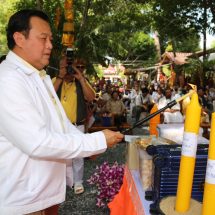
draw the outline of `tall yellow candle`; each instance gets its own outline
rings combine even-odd
[[[157,126],[160,122],[160,114],[157,114],[157,115],[150,119],[149,125],[149,129],[150,135],[154,135],[158,136]],[[150,114],[154,113],[154,112],[158,111],[157,105],[155,103],[152,109],[151,108]]]
[[[182,151],[180,163],[179,177],[178,182],[176,201],[175,210],[178,212],[185,212],[189,210],[190,205],[190,201],[192,190],[193,177],[194,175],[195,161],[197,146],[197,139],[200,125],[201,107],[199,104],[198,97],[197,93],[196,92],[192,95],[190,104],[187,106],[186,113],[184,129],[184,134],[182,146]]]
[[[210,215],[215,214],[215,204],[214,200],[215,194],[215,113],[212,113],[211,131],[210,134],[210,141],[208,155],[208,160],[206,172],[205,184],[204,191],[203,204],[202,211],[202,215]]]

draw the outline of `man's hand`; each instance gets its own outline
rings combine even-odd
[[[84,75],[80,72],[78,68],[77,69],[75,65],[72,66],[72,67],[75,72],[73,76],[78,80],[81,82],[81,81],[85,81]]]
[[[124,136],[124,135],[118,132],[111,131],[111,130],[106,129],[104,130],[103,131],[103,132],[105,136],[108,148],[112,147],[113,146],[119,142],[122,141],[122,140]]]
[[[67,60],[65,56],[60,60],[59,69],[59,75],[58,75],[60,78],[64,78],[66,76],[67,72]]]

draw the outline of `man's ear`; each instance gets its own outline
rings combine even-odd
[[[25,42],[25,37],[22,33],[18,32],[15,32],[13,35],[13,37],[17,46],[21,48],[22,47],[24,42]]]

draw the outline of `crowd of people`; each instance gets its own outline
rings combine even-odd
[[[147,80],[142,81],[138,80],[134,81],[133,86],[128,87],[128,85],[121,85],[121,81],[119,82],[111,83],[110,80],[106,80],[102,79],[93,84],[94,89],[95,89],[98,96],[93,102],[92,106],[94,107],[93,111],[94,113],[95,121],[100,120],[102,116],[108,114],[113,115],[126,115],[133,119],[134,123],[138,122],[141,119],[149,114],[152,107],[156,104],[158,109],[165,107],[168,103],[188,93],[191,89],[191,87],[188,83],[183,86],[185,87],[180,87],[176,85],[172,87],[162,84],[157,81],[153,83],[148,83]],[[199,86],[197,91],[199,98],[199,102],[202,107],[202,121],[209,122],[211,114],[214,110],[215,106],[215,91],[214,84],[208,85],[204,88],[200,87]],[[161,115],[161,123],[183,123],[185,118],[186,107],[189,102],[190,98],[188,98],[178,103],[171,108],[167,108]]]

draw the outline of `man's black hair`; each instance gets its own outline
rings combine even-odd
[[[30,9],[25,9],[17,12],[10,17],[6,31],[7,31],[7,44],[9,49],[11,50],[14,48],[15,44],[15,42],[13,36],[15,32],[22,32],[25,36],[27,38],[29,34],[30,28],[31,30],[30,21],[31,17],[38,17],[49,23],[50,23],[49,17],[42,11],[38,10]]]

